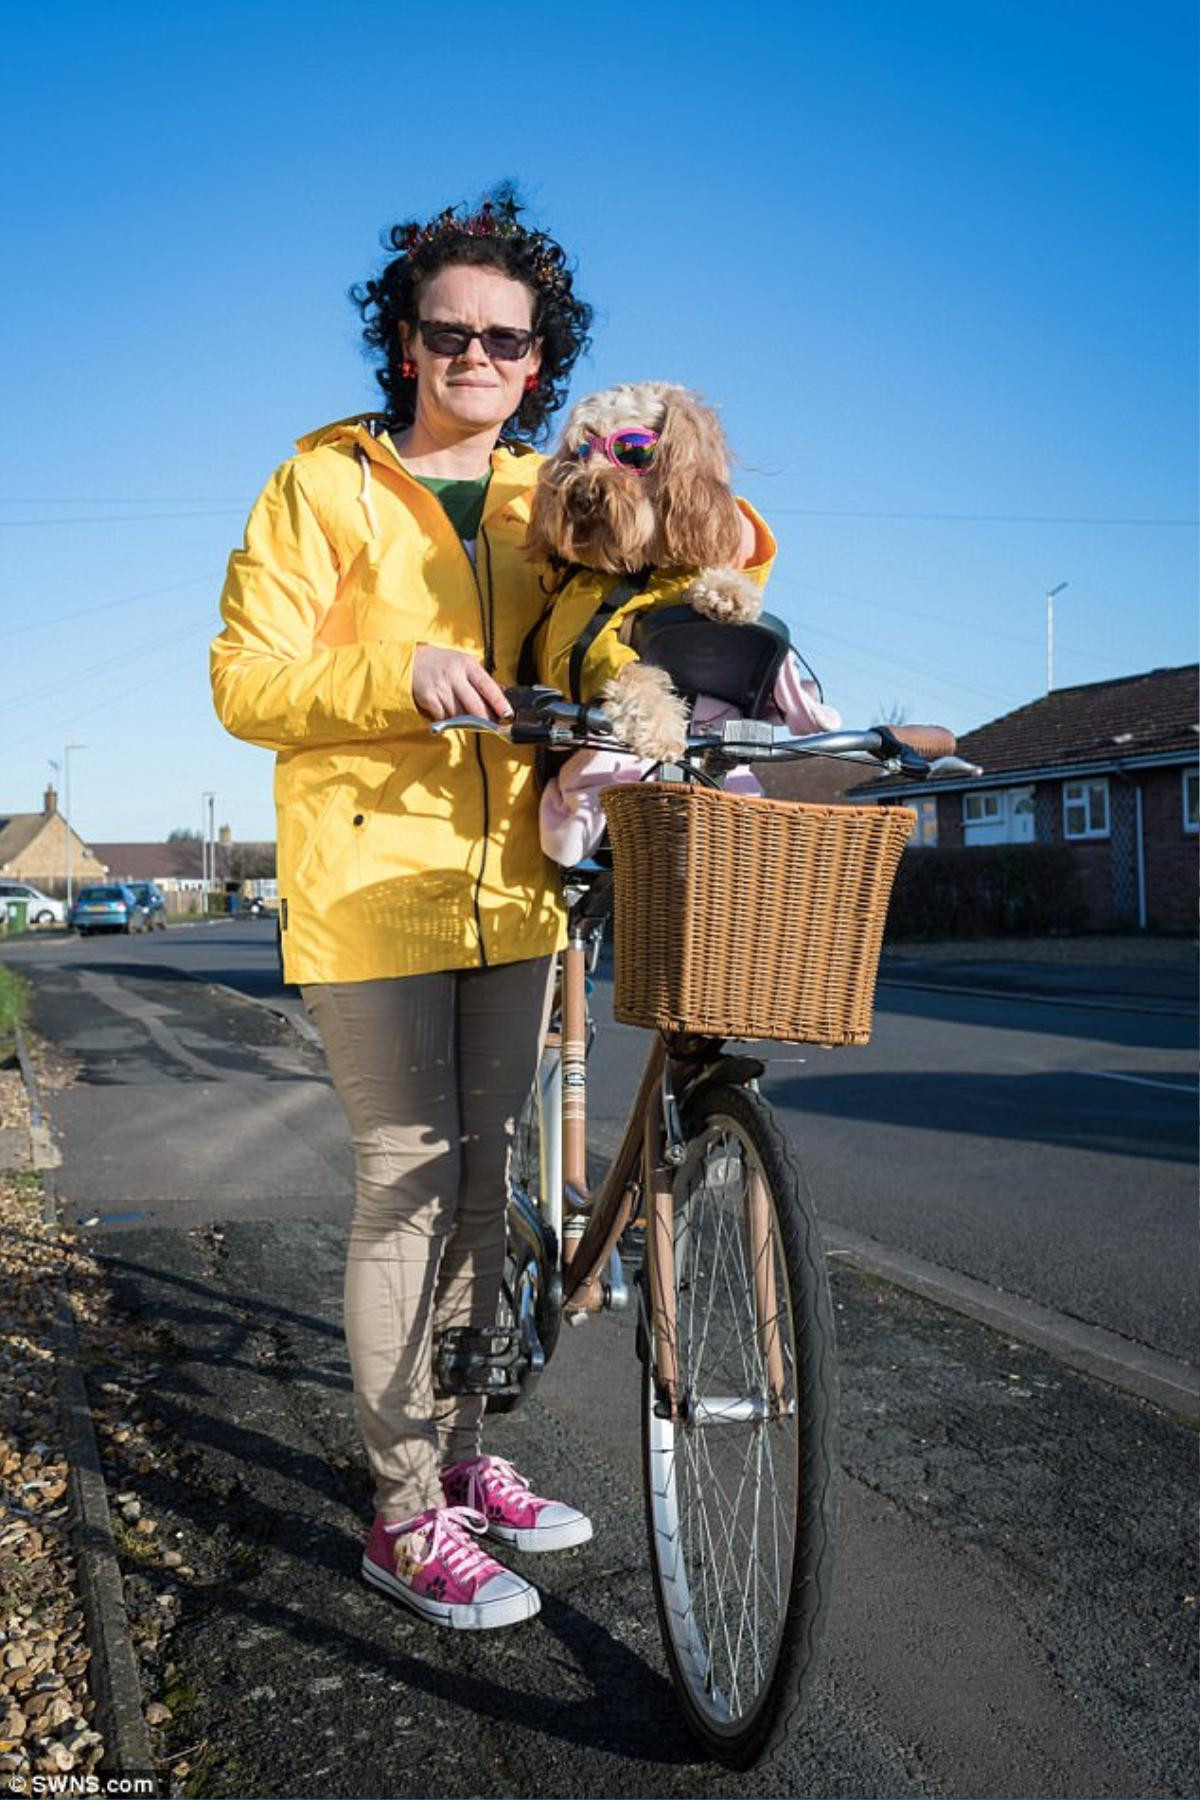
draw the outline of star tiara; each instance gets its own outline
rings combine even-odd
[[[448,238],[487,238],[525,240],[536,250],[542,239],[541,233],[527,229],[519,221],[516,201],[506,197],[497,205],[488,199],[484,201],[477,212],[463,217],[453,206],[447,207],[424,225],[413,222],[405,227],[398,247],[407,255]],[[551,290],[562,284],[563,273],[558,259],[548,253],[534,260],[533,272],[540,286]]]

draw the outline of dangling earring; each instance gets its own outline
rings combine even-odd
[[[415,380],[417,376],[417,367],[414,362],[406,358],[401,361],[400,369],[401,377],[407,380]]]
[[[524,386],[524,390],[528,393],[534,391],[538,385],[538,376],[532,373],[525,377]]]

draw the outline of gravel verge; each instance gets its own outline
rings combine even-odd
[[[41,1181],[19,1170],[0,1173],[0,1477],[0,1593],[0,1773],[9,1776],[92,1774],[102,1761],[106,1744],[92,1721],[97,1706],[88,1684],[89,1651],[70,1526],[69,1475],[60,1416],[55,1349],[57,1302],[74,1248],[43,1221]],[[0,1132],[29,1134],[29,1108],[18,1069],[0,1069]]]
[[[175,1672],[170,1661],[170,1636],[183,1604],[183,1585],[198,1574],[189,1562],[184,1534],[154,1501],[170,1491],[170,1455],[146,1403],[160,1349],[152,1326],[117,1315],[103,1271],[71,1231],[59,1228],[41,1176],[26,1168],[0,1168],[0,1598],[0,1778],[12,1793],[35,1777],[102,1781],[107,1774],[152,1779],[138,1792],[204,1792],[189,1754],[206,1747],[182,1742],[163,1694]],[[30,1140],[30,1105],[19,1067],[0,1067],[0,1159],[18,1164]],[[42,1090],[67,1086],[74,1071],[43,1048],[36,1061]]]

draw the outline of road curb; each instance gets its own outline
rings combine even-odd
[[[1189,1420],[1200,1420],[1200,1368],[1164,1355],[1116,1334],[880,1243],[863,1235],[825,1224],[821,1229],[827,1255],[1051,1354],[1054,1358],[1119,1389]]]
[[[99,1449],[84,1374],[82,1352],[65,1282],[57,1279],[52,1326],[59,1407],[68,1472],[70,1519],[88,1645],[91,1651],[87,1682],[96,1704],[94,1724],[104,1737],[105,1749],[99,1772],[114,1777],[150,1777],[156,1794],[157,1782],[135,1653],[132,1644]],[[18,1030],[18,1056],[35,1126],[48,1133],[33,1070],[22,1035]],[[42,1168],[43,1222],[57,1229],[60,1224],[52,1169]]]
[[[1196,1007],[1148,996],[1144,999],[1128,995],[1105,999],[1086,995],[1050,994],[1026,988],[989,988],[942,981],[912,979],[880,972],[877,986],[928,993],[1110,1012],[1191,1019],[1196,1016]]]

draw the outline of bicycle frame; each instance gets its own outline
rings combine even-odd
[[[672,1421],[679,1417],[674,1300],[675,1217],[672,1172],[684,1156],[677,1097],[689,1098],[709,1078],[742,1086],[762,1072],[761,1064],[724,1052],[722,1041],[672,1032],[654,1037],[621,1139],[595,1198],[589,1194],[586,1169],[586,1062],[589,1038],[586,990],[588,947],[599,943],[597,921],[585,930],[586,907],[561,958],[560,1029],[545,1036],[535,1082],[539,1130],[539,1235],[529,1219],[530,1196],[520,1194],[521,1240],[542,1238],[533,1251],[541,1268],[544,1292],[562,1291],[562,1312],[569,1321],[628,1302],[618,1245],[640,1199],[645,1210],[649,1317],[645,1322],[651,1340],[658,1401]],[[903,737],[881,725],[866,732],[832,732],[778,742],[775,728],[758,720],[729,721],[717,735],[689,740],[688,756],[711,757],[718,776],[737,762],[816,754],[863,762],[892,772],[925,773],[940,766],[980,772],[950,755],[954,739],[938,727],[907,727]],[[778,1278],[766,1197],[753,1180],[745,1197],[747,1239],[753,1260],[757,1330],[772,1414],[785,1404],[783,1354],[778,1332]],[[567,704],[552,689],[513,690],[514,704],[533,707],[510,741],[549,743],[554,747],[611,746],[608,722],[594,709]],[[507,735],[506,726],[465,716],[438,722],[435,733],[465,727]],[[658,779],[714,779],[696,764],[662,766]]]
[[[694,1089],[698,1077],[746,1082],[762,1071],[753,1059],[724,1055],[719,1041],[676,1034],[654,1036],[618,1145],[595,1197],[588,1194],[586,1176],[587,946],[576,934],[562,957],[561,1026],[547,1033],[537,1077],[542,1215],[561,1248],[564,1314],[569,1321],[624,1304],[624,1280],[619,1267],[619,1242],[641,1200],[646,1215],[647,1315],[643,1321],[651,1343],[660,1404],[677,1420],[680,1402],[676,1369],[674,1169],[682,1155],[675,1092]],[[764,1198],[753,1190],[747,1197],[749,1236],[754,1260],[760,1336],[773,1408],[785,1386],[777,1320],[776,1277]]]

